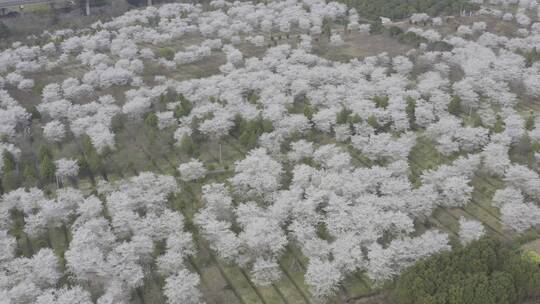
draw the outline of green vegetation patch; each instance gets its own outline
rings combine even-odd
[[[400,0],[340,0],[344,3],[357,9],[359,13],[370,19],[374,19],[382,16],[394,19],[400,19],[405,18],[415,13],[426,13],[433,16],[443,14],[441,15],[446,15],[458,13],[464,10],[474,10],[478,8],[477,5],[473,4],[468,0],[410,0],[406,1]]]
[[[540,288],[540,270],[531,259],[524,259],[520,251],[495,240],[485,238],[466,247],[460,247],[452,251],[436,255],[418,263],[402,274],[397,282],[394,297],[397,303],[404,304],[417,304],[421,303],[440,304],[469,304],[520,303],[530,297],[534,296]]]

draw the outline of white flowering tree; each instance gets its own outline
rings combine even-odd
[[[75,177],[78,175],[79,171],[79,165],[77,161],[78,160],[67,159],[63,158],[56,161],[55,160],[55,165],[56,171],[55,169],[56,176],[61,184],[62,183],[63,183],[66,178],[70,178]]]
[[[181,178],[182,180],[187,182],[201,179],[202,177],[203,179],[207,172],[207,170],[204,166],[204,165],[201,161],[194,159],[193,158],[190,162],[184,163],[179,166],[178,171],[180,172]]]
[[[473,241],[477,240],[484,236],[486,232],[484,226],[480,222],[473,220],[469,220],[463,217],[459,219],[460,230],[459,231],[459,237],[462,244],[466,245]]]
[[[337,293],[352,274],[365,273],[378,285],[390,280],[420,259],[449,248],[447,235],[434,228],[420,233],[416,228],[438,208],[453,208],[466,206],[483,187],[473,188],[485,176],[505,184],[491,198],[492,207],[499,208],[502,226],[516,234],[539,227],[540,176],[537,171],[540,124],[522,109],[540,95],[540,66],[536,59],[540,38],[536,1],[472,1],[480,5],[479,15],[456,27],[444,26],[447,18],[419,12],[410,15],[410,23],[381,18],[385,25],[403,28],[407,38],[419,39],[417,47],[379,51],[346,61],[335,61],[327,52],[364,50],[356,43],[344,44],[360,37],[368,42],[371,24],[361,24],[360,12],[334,1],[310,0],[252,2],[215,0],[207,4],[173,3],[134,10],[83,29],[45,32],[36,39],[14,43],[0,51],[0,155],[3,194],[0,203],[0,295],[5,303],[130,303],[156,275],[163,279],[162,294],[167,303],[202,303],[201,281],[189,260],[201,245],[209,247],[218,258],[243,268],[256,285],[270,287],[282,277],[282,256],[293,243],[305,260],[305,282],[320,303]],[[58,182],[75,177],[87,166],[115,164],[109,176],[91,176],[95,194],[62,186],[49,196],[47,184],[8,191],[21,175],[34,175],[35,146],[53,144]],[[163,169],[154,160],[175,158],[172,145],[189,148],[195,140],[202,153],[200,159],[182,160],[176,178],[147,172],[132,174],[142,168]],[[460,218],[458,239],[465,245],[480,238],[487,230],[477,220]],[[211,164],[205,149],[218,149],[220,162],[234,170],[217,170],[207,177]],[[199,200],[189,218],[171,207],[186,198]],[[79,147],[82,136],[88,136],[99,157]],[[501,21],[517,30],[503,34],[494,30]],[[65,232],[65,249],[55,237],[57,231]],[[14,170],[4,170],[12,154],[17,166]],[[328,49],[319,39],[328,33]],[[197,229],[197,239],[187,229]],[[131,170],[122,170],[125,160]]]
[[[235,174],[230,180],[231,184],[241,193],[248,196],[261,196],[266,197],[279,188],[281,183],[280,179],[283,172],[281,164],[270,157],[263,148],[250,151],[248,155],[245,159],[240,161],[235,164]]]
[[[43,134],[44,138],[52,142],[58,142],[62,141],[65,137],[66,135],[66,131],[64,125],[59,121],[57,119],[46,124],[43,128]]]

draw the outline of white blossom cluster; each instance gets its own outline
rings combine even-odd
[[[371,26],[360,23],[359,12],[340,3],[317,0],[268,1],[264,3],[213,0],[208,10],[201,4],[168,4],[129,12],[106,22],[98,22],[83,31],[66,30],[43,34],[53,41],[36,47],[16,43],[0,53],[0,153],[9,152],[18,160],[24,151],[14,145],[33,132],[28,128],[35,120],[45,141],[60,144],[87,135],[98,153],[118,148],[113,129],[113,118],[136,124],[155,112],[157,135],[170,134],[179,146],[189,136],[214,143],[230,138],[239,118],[249,122],[260,118],[273,126],[257,137],[256,146],[235,162],[232,170],[223,169],[226,178],[209,181],[212,177],[202,157],[178,165],[180,184],[201,187],[200,203],[193,218],[194,226],[218,257],[248,270],[251,280],[259,286],[270,286],[282,277],[280,260],[293,243],[308,260],[305,280],[314,296],[323,299],[336,293],[341,283],[353,273],[364,272],[377,284],[391,279],[421,258],[450,249],[449,236],[433,228],[419,234],[414,223],[430,217],[436,208],[461,208],[473,202],[474,178],[484,174],[505,184],[491,199],[505,228],[520,232],[540,226],[540,177],[536,169],[516,161],[509,155],[523,146],[526,138],[532,144],[540,144],[540,119],[527,129],[521,105],[540,96],[540,63],[528,61],[524,54],[540,50],[539,4],[537,0],[473,0],[483,8],[477,13],[505,21],[518,28],[513,36],[499,35],[482,20],[464,24],[449,32],[442,29],[443,17],[432,17],[424,13],[412,14],[405,31],[423,38],[418,48],[394,57],[386,53],[338,62],[314,54],[326,22],[347,20],[347,30],[368,33]],[[51,198],[38,188],[22,188],[3,194],[0,204],[0,293],[10,303],[91,303],[95,297],[98,304],[128,303],[130,294],[142,286],[153,269],[164,279],[163,293],[169,303],[201,303],[200,279],[185,262],[197,252],[191,233],[183,229],[189,220],[172,208],[175,193],[182,193],[174,177],[145,172],[118,182],[99,182],[96,197],[71,188],[60,188]],[[46,238],[51,229],[65,232],[71,239],[65,255],[65,273],[51,248],[43,248],[29,257],[16,257],[17,241],[8,231],[23,221],[23,230],[30,238]],[[465,246],[487,233],[481,222],[460,218],[458,238]],[[56,178],[61,182],[78,177],[80,164],[69,155],[54,161]],[[33,116],[13,97],[28,93],[37,84],[43,84]],[[427,146],[446,161],[427,168],[412,156]],[[174,73],[218,61],[214,75],[189,78]],[[349,43],[347,34],[334,26],[327,41],[334,51]],[[175,112],[181,101],[164,101],[170,92],[186,98],[193,108],[179,116]],[[67,76],[44,80],[37,75],[59,71]],[[63,275],[70,280],[69,288],[59,286]],[[256,56],[244,50],[250,47],[261,53]],[[147,76],[157,68],[164,74]],[[156,259],[156,247],[164,248]],[[282,38],[285,42],[266,48]],[[0,174],[5,159],[0,156]]]
[[[112,184],[104,183],[99,185],[100,195],[107,198],[103,201],[94,195],[85,197],[79,190],[68,188],[58,190],[55,198],[49,199],[38,188],[20,189],[4,194],[1,199],[0,256],[3,272],[0,287],[7,302],[28,303],[91,303],[90,294],[98,295],[97,303],[129,303],[131,291],[141,286],[150,266],[153,262],[152,254],[157,243],[163,241],[166,245],[165,253],[155,260],[159,273],[165,277],[164,293],[171,303],[199,303],[201,297],[198,287],[200,279],[197,274],[192,273],[185,267],[185,259],[196,252],[190,233],[183,230],[183,215],[169,208],[167,198],[179,190],[173,177],[142,173],[135,177]],[[15,258],[15,239],[5,232],[12,226],[9,216],[10,211],[18,211],[24,218],[24,230],[31,238],[46,234],[49,229],[62,229],[66,235],[71,230],[71,240],[65,253],[66,271],[62,274],[58,258],[50,248],[42,249],[29,258]],[[70,289],[63,288],[55,289],[62,275],[70,275],[73,283]],[[72,166],[69,160],[59,160],[57,165],[65,175],[73,174],[74,169],[64,169]],[[108,211],[109,220],[102,215],[105,207]]]
[[[16,136],[16,134],[21,132],[21,130],[29,124],[31,115],[5,90],[0,89],[0,136],[6,136],[12,138]]]
[[[416,260],[435,252],[449,249],[447,236],[434,230],[416,238],[406,236],[414,230],[413,219],[420,215],[430,215],[439,194],[431,184],[414,190],[407,178],[408,168],[406,161],[400,160],[386,167],[365,168],[352,166],[350,155],[335,145],[326,145],[314,148],[312,143],[303,141],[294,143],[290,161],[294,161],[292,184],[287,188],[282,188],[280,181],[283,174],[282,164],[274,159],[263,149],[252,150],[246,158],[236,164],[235,174],[229,181],[241,202],[236,207],[232,204],[233,196],[223,184],[210,184],[203,187],[203,197],[206,206],[197,214],[195,221],[212,247],[222,258],[251,267],[252,276],[257,284],[266,286],[279,279],[281,272],[277,263],[290,237],[298,242],[304,255],[309,258],[306,280],[315,296],[324,298],[334,293],[342,280],[349,274],[361,270],[367,271],[370,277],[378,281],[389,279]],[[387,232],[395,238],[389,247],[384,249],[377,243],[377,239]],[[323,224],[334,241],[330,242],[317,235],[317,226]],[[311,158],[320,169],[300,163],[300,159]],[[232,230],[233,221],[240,224],[241,232],[237,233]],[[363,257],[362,250],[368,251],[368,258]]]

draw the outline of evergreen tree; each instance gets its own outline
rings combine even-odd
[[[412,99],[410,98],[407,100],[406,113],[409,120],[409,124],[411,128],[412,129],[416,129],[416,118],[415,114],[416,106],[416,102]]]
[[[247,148],[248,150],[253,148],[256,147],[258,138],[256,132],[257,131],[247,129],[242,132],[242,133],[239,138],[239,140],[243,146]]]
[[[34,186],[36,182],[37,178],[37,173],[35,167],[31,164],[27,164],[23,166],[22,177],[23,181],[26,186]]]
[[[45,157],[41,158],[40,167],[41,176],[45,179],[49,180],[53,180],[55,176],[55,168],[56,170],[54,163],[49,156],[43,156]]]
[[[479,6],[468,0],[410,0],[406,1],[400,0],[387,0],[383,1],[379,0],[340,0],[340,2],[344,2],[356,8],[363,16],[375,21],[380,16],[387,17],[393,19],[402,19],[418,12],[424,12],[432,16],[441,15],[450,15],[461,12],[463,10],[471,11],[479,8]]]
[[[189,114],[191,110],[191,106],[188,101],[187,103],[181,103],[181,104],[176,106],[174,110],[174,114],[175,118],[180,118],[189,115]]]
[[[157,128],[158,123],[158,119],[155,113],[154,112],[150,112],[146,117],[144,121],[146,125],[150,126],[152,128]]]
[[[538,295],[540,291],[540,269],[530,260],[523,258],[521,252],[496,240],[484,238],[466,247],[459,247],[450,252],[441,253],[419,262],[402,274],[396,282],[396,287],[393,293],[396,303],[405,304],[429,303],[442,304],[503,304],[522,303],[529,295]]]
[[[381,127],[377,120],[378,119],[374,116],[370,116],[369,118],[368,116],[367,122],[370,126],[377,130],[379,130]]]
[[[2,156],[3,158],[3,164],[2,171],[5,172],[10,172],[15,170],[16,168],[16,161],[14,156],[13,155],[13,154],[6,150],[5,149]]]
[[[311,120],[312,119],[315,112],[315,110],[311,105],[307,104],[304,107],[303,112],[304,116],[309,119]]]
[[[41,146],[39,149],[38,156],[39,162],[39,166],[41,177],[47,180],[51,181],[54,179],[55,175],[55,166],[53,161],[51,160],[53,159],[52,154],[49,148],[45,146]]]
[[[505,127],[504,121],[503,120],[500,115],[497,115],[496,117],[496,121],[493,127],[493,133],[500,133],[504,131]]]
[[[529,115],[526,120],[525,127],[526,129],[530,131],[534,129],[535,127],[535,117],[534,112],[530,111]]]
[[[38,151],[38,158],[40,161],[45,158],[45,157],[52,158],[52,154],[49,148],[45,146],[41,146]]]
[[[87,155],[86,159],[88,166],[89,170],[94,174],[99,174],[103,169],[103,163],[102,159],[99,154],[95,153],[92,153]]]
[[[184,136],[181,141],[180,144],[180,152],[185,154],[188,156],[192,157],[196,157],[198,154],[198,148],[196,144],[191,137],[192,136]]]
[[[84,160],[80,160],[79,163],[80,168],[86,167],[92,174],[97,175],[103,172],[105,168],[104,167],[102,156],[98,154],[96,150],[92,144],[91,139],[86,135],[83,140]],[[107,151],[104,151],[105,156],[106,155]]]
[[[0,22],[0,39],[7,39],[11,34],[11,32],[9,28],[1,21]]]
[[[41,114],[37,108],[36,106],[32,106],[29,112],[30,112],[32,120],[40,120],[41,118]]]
[[[348,122],[349,115],[353,112],[345,108],[344,108],[337,114],[337,118],[336,120],[337,124],[344,124]]]
[[[448,106],[448,112],[456,116],[459,116],[461,112],[461,101],[459,97],[455,96],[454,96]]]
[[[375,96],[373,99],[373,100],[378,108],[385,108],[388,106],[389,102],[389,97],[385,96],[383,97]]]
[[[2,175],[1,181],[2,185],[2,189],[7,192],[19,188],[20,184],[20,179],[18,174],[14,171],[10,171],[8,172],[4,172]]]

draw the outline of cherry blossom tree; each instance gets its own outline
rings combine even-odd
[[[67,159],[63,158],[56,161],[55,160],[56,175],[62,183],[65,178],[78,176],[79,170],[79,166],[77,160]]]
[[[304,51],[309,52],[312,50],[312,40],[311,36],[307,35],[302,35],[300,36],[301,40],[299,44],[299,48],[303,49]]]
[[[98,153],[103,152],[105,148],[109,148],[113,150],[115,149],[114,133],[112,133],[108,127],[102,124],[97,124],[89,128],[87,131],[86,131],[92,142],[92,144],[96,149]]]
[[[449,240],[447,235],[437,231],[429,231],[416,238],[406,237],[394,240],[385,248],[376,243],[369,247],[368,255],[369,259],[368,271],[368,275],[377,282],[382,282],[389,279],[417,261],[432,254],[451,249],[448,244]]]
[[[253,280],[256,285],[261,286],[270,286],[274,282],[278,281],[281,276],[281,271],[279,266],[275,259],[265,259],[261,257],[257,258],[252,267],[251,274]]]
[[[59,121],[57,119],[46,124],[43,128],[43,136],[48,140],[54,142],[59,142],[63,140],[65,138],[66,134],[65,128],[63,124]]]
[[[173,275],[182,270],[186,267],[185,262],[185,258],[189,255],[195,254],[194,244],[190,233],[179,231],[175,231],[167,237],[165,254],[159,256],[157,260],[158,272],[164,275]],[[175,216],[181,221],[173,223],[175,225],[182,224],[183,222],[182,218],[178,215]]]
[[[140,118],[146,113],[150,111],[151,103],[151,102],[150,98],[142,96],[136,96],[136,97],[128,101],[122,108],[122,112],[128,115],[133,118]]]
[[[335,109],[323,109],[315,114],[312,119],[312,120],[315,124],[316,127],[320,130],[326,132],[330,132],[332,126],[336,124],[336,115],[338,111]]]
[[[174,112],[172,111],[166,111],[164,112],[160,112],[156,114],[158,120],[158,124],[157,125],[159,130],[162,130],[171,126],[173,126],[177,124],[176,120],[174,116]]]
[[[534,171],[522,165],[513,165],[508,168],[505,175],[504,180],[508,185],[519,189],[529,196],[535,199],[540,199],[540,178],[538,174]]]
[[[510,167],[511,163],[509,158],[508,153],[509,148],[503,145],[495,143],[490,143],[484,147],[482,154],[483,160],[483,168],[488,172],[492,174],[500,176],[504,176],[506,170]]]
[[[333,33],[330,38],[330,44],[335,47],[343,46],[344,42],[341,36],[337,33]]]
[[[472,26],[472,30],[476,32],[482,32],[486,30],[487,26],[488,25],[484,22],[474,22]]]
[[[196,304],[200,303],[201,294],[198,289],[198,286],[200,282],[198,275],[191,273],[186,270],[180,270],[176,275],[170,276],[165,280],[165,284],[163,288],[164,294],[167,298],[167,303],[174,304],[186,303],[187,304]]]
[[[42,98],[43,102],[51,102],[60,100],[63,96],[63,93],[60,85],[55,83],[51,83],[43,87],[42,94]]]
[[[2,263],[6,263],[14,259],[15,258],[16,242],[15,238],[9,234],[8,233],[8,232],[4,230],[0,230],[0,262]]]
[[[540,84],[540,76],[536,73],[531,73],[527,75],[526,74],[523,80],[523,83],[528,93],[533,96],[540,96],[540,88],[539,90]]]
[[[21,150],[14,145],[12,144],[0,143],[0,153],[3,157],[0,157],[0,173],[2,173],[2,170],[4,166],[4,152],[8,152],[12,155],[14,156],[15,160],[19,159],[21,154]]]
[[[353,137],[352,139],[353,145],[364,153],[371,159],[383,159],[398,160],[407,158],[410,151],[416,143],[416,135],[410,132],[403,134],[397,138],[393,137],[390,133],[383,133],[370,135],[368,139],[365,141],[360,137]]]
[[[199,124],[199,129],[202,133],[207,135],[214,139],[220,138],[228,134],[230,130],[234,125],[234,117],[229,112],[223,111],[218,112],[214,112],[213,118],[206,120]]]
[[[416,14],[412,14],[410,18],[411,23],[416,24],[421,23],[425,23],[429,21],[431,19],[430,16],[424,13],[414,13]]]
[[[188,181],[192,181],[197,180],[202,178],[206,175],[207,171],[203,163],[198,160],[194,159],[193,158],[190,162],[184,163],[179,166],[178,171],[180,172],[182,180],[187,182]]]
[[[237,219],[240,223],[242,230],[238,236],[246,249],[246,258],[265,256],[278,256],[284,249],[287,243],[287,239],[277,220],[271,217],[259,214],[262,210],[250,203],[246,203],[239,206],[236,211],[237,215]]]
[[[496,190],[496,191],[492,199],[492,204],[496,207],[500,208],[504,205],[508,203],[523,203],[524,201],[524,197],[520,190],[510,187],[506,187],[508,188],[500,189]]]
[[[360,24],[359,28],[359,32],[364,34],[368,34],[371,33],[371,24]]]
[[[343,278],[341,273],[337,267],[330,261],[325,261],[318,259],[310,259],[305,276],[306,283],[310,286],[310,290],[315,297],[324,298],[333,295],[338,289],[340,283]]]
[[[442,26],[444,23],[442,18],[440,17],[436,17],[432,18],[432,24],[435,26]]]
[[[78,286],[76,286],[70,289],[66,288],[56,289],[52,289],[47,291],[41,295],[37,297],[35,304],[66,304],[70,303],[75,304],[92,304],[90,293]]]
[[[393,69],[398,73],[402,75],[406,75],[410,73],[413,68],[413,64],[407,57],[403,56],[397,56],[392,59]]]
[[[510,228],[518,232],[522,232],[530,228],[537,228],[540,224],[540,208],[532,203],[505,203],[501,208],[501,219],[503,223],[506,227]]]
[[[307,259],[305,280],[311,291],[321,302],[336,293],[345,278],[357,272],[365,273],[377,284],[391,280],[407,267],[426,256],[449,249],[448,236],[433,229],[419,235],[415,223],[429,217],[436,208],[466,206],[473,193],[472,181],[479,169],[506,183],[492,198],[505,228],[520,232],[539,227],[540,178],[534,168],[527,166],[512,154],[529,137],[534,145],[540,138],[540,128],[531,128],[516,107],[520,98],[540,96],[539,64],[532,61],[540,25],[535,20],[536,1],[491,1],[477,13],[516,22],[519,28],[511,37],[487,32],[487,23],[476,22],[458,27],[454,33],[420,26],[406,29],[429,42],[393,58],[387,52],[341,63],[312,53],[313,44],[327,30],[332,48],[344,45],[342,34],[331,30],[337,23],[346,25],[345,32],[370,33],[370,24],[360,24],[359,12],[340,3],[317,0],[251,2],[216,0],[207,5],[177,3],[137,10],[92,25],[86,29],[45,32],[38,40],[54,41],[41,46],[32,41],[15,43],[0,53],[0,155],[10,151],[22,169],[27,169],[27,141],[36,139],[31,124],[39,121],[45,141],[55,143],[87,135],[98,153],[124,148],[126,120],[141,120],[149,113],[158,120],[155,136],[169,135],[179,146],[193,140],[214,142],[242,132],[243,122],[253,123],[253,149],[234,164],[234,172],[219,182],[192,187],[202,204],[192,218],[200,237],[219,258],[248,270],[255,285],[270,286],[281,277],[280,257],[291,241]],[[94,195],[66,187],[49,192],[27,187],[4,193],[0,201],[0,291],[6,303],[72,303],[125,304],[146,280],[158,274],[164,281],[162,292],[168,303],[200,303],[205,299],[198,289],[200,279],[187,260],[196,253],[197,245],[182,214],[170,208],[183,193],[175,178],[146,172],[127,179],[97,178]],[[442,155],[452,158],[422,172],[410,166],[409,152],[430,144]],[[34,251],[35,239],[46,239],[56,228],[66,232],[65,268],[49,247]],[[77,176],[79,163],[72,158],[72,145],[65,144],[55,165],[58,179]],[[205,179],[207,171],[202,161],[193,159],[178,167],[183,185]],[[459,238],[466,245],[486,233],[481,223],[461,218]],[[173,75],[181,64],[185,70],[212,62],[222,60],[216,74],[190,78]],[[30,95],[36,86],[44,85],[36,110],[26,110],[14,97]],[[410,22],[442,26],[444,18],[415,13]],[[60,77],[67,68],[84,71],[84,75]],[[245,52],[247,43],[257,46],[259,53]],[[163,70],[161,75],[147,77],[155,68]],[[55,73],[53,83],[40,75]],[[0,171],[9,159],[0,157]],[[451,51],[432,50],[447,45]],[[270,41],[277,46],[261,50]],[[417,136],[421,134],[421,146],[417,146]],[[116,131],[122,142],[115,143]]]
[[[516,21],[519,25],[524,26],[526,26],[530,25],[531,21],[531,20],[526,14],[522,13],[517,13],[515,16]]]
[[[280,179],[283,172],[281,164],[270,157],[264,149],[261,148],[250,151],[245,159],[237,162],[235,165],[235,175],[229,180],[236,190],[245,195],[250,196],[254,195],[259,196],[266,196],[277,190],[281,184]]]
[[[17,258],[4,265],[7,271],[6,276],[7,281],[2,286],[6,292],[8,301],[23,303],[34,303],[39,295],[48,288],[54,287],[57,283],[61,276],[58,260],[51,248],[46,248],[39,251],[31,257],[23,257]]]
[[[460,228],[459,233],[459,237],[462,244],[466,245],[473,241],[477,240],[484,236],[486,232],[484,226],[480,222],[473,220],[468,220],[463,217],[461,217],[459,221]]]
[[[468,203],[472,195],[473,187],[469,185],[474,171],[480,166],[480,158],[477,156],[472,156],[468,158],[458,158],[451,166],[443,165],[435,170],[430,170],[423,173],[421,177],[423,185],[433,185],[437,191],[442,205],[450,207],[457,206],[462,206]]]

